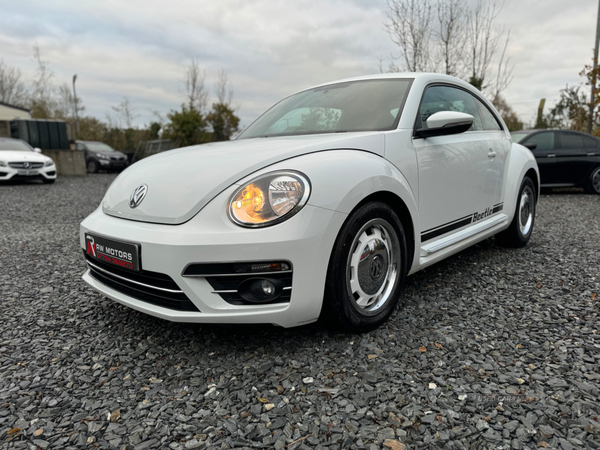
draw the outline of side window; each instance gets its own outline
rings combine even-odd
[[[448,86],[432,86],[426,90],[420,105],[418,121],[421,121],[416,126],[427,129],[427,120],[432,114],[442,111],[454,111],[466,113],[472,115],[474,118],[473,126],[467,131],[478,131],[483,130],[482,120],[474,97],[466,91]]]
[[[82,144],[78,143],[76,145],[76,149],[79,150],[85,150],[84,146]]]
[[[583,140],[584,146],[587,152],[594,152],[598,147],[598,139],[590,136],[583,136]]]
[[[543,132],[535,134],[528,139],[523,142],[523,144],[535,144],[536,148],[531,151],[536,155],[545,155],[550,153],[554,153],[555,149],[555,132]]]
[[[579,133],[561,132],[560,135],[561,144],[561,148],[556,154],[566,156],[573,155],[578,155],[583,154],[587,151],[584,148],[584,138],[587,137]]]
[[[482,119],[484,130],[491,130],[495,131],[502,130],[502,128],[499,122],[490,110],[479,100],[475,99],[480,111]]]

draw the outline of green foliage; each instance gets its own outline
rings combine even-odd
[[[471,76],[468,81],[470,84],[479,90],[482,91],[483,89],[484,78],[482,77],[480,78],[475,76]]]
[[[227,104],[219,102],[212,105],[212,108],[210,112],[206,117],[206,122],[212,127],[212,141],[225,141],[230,140],[232,135],[237,131],[238,131],[240,119],[234,114],[234,110]]]
[[[499,95],[492,100],[493,104],[496,108],[510,131],[516,131],[524,129],[524,124],[519,119],[516,113],[503,97]]]
[[[206,122],[202,114],[192,105],[187,106],[183,103],[181,111],[171,111],[167,116],[170,121],[165,127],[162,137],[176,142],[177,146],[182,147],[208,142],[211,140],[211,136],[206,130]]]

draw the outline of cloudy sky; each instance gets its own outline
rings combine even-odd
[[[43,59],[49,61],[55,84],[70,83],[73,74],[78,74],[77,91],[85,106],[85,113],[102,119],[114,112],[111,108],[127,97],[136,109],[135,125],[142,126],[153,120],[153,110],[164,115],[184,102],[182,79],[187,64],[194,57],[206,71],[206,85],[212,89],[220,68],[227,72],[234,89],[234,100],[244,127],[278,99],[297,90],[326,81],[379,72],[378,58],[398,53],[383,26],[386,10],[385,0],[218,0],[174,0],[169,2],[150,0],[60,1],[0,0],[0,57],[7,64],[20,68],[25,78],[33,78],[36,66],[33,59],[33,46],[39,46]],[[592,60],[598,5],[597,0],[506,0],[496,23],[511,31],[509,54],[514,65],[513,80],[504,95],[526,123],[534,119],[540,97],[545,97],[550,107],[557,99],[559,90],[567,85],[580,83],[579,71]]]

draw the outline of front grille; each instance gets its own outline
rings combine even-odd
[[[249,269],[253,264],[264,265],[264,263],[250,263],[193,264],[189,265],[184,272],[182,276],[193,277],[202,277],[206,279],[213,289],[215,293],[219,294],[222,299],[231,304],[236,305],[246,305],[256,303],[248,301],[241,296],[239,292],[240,285],[249,279],[264,278],[279,281],[284,288],[274,300],[267,302],[271,304],[278,303],[289,303],[291,298],[292,280],[293,273],[291,269],[291,264],[287,262],[278,262],[273,264],[287,264],[288,270],[260,272],[254,272]]]
[[[10,161],[9,166],[13,168],[24,169],[22,168],[29,169],[37,169],[43,167],[44,164],[39,162],[25,163],[27,162],[11,162]],[[27,163],[29,167],[24,167],[26,166]]]
[[[148,271],[132,272],[93,259],[84,253],[92,277],[115,290],[136,299],[155,305],[174,310],[200,312],[179,287],[172,278],[165,274]]]

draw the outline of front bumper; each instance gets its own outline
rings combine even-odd
[[[100,168],[100,169],[110,171],[119,171],[123,170],[128,167],[129,164],[127,160],[112,160],[102,159],[98,158],[97,162]]]
[[[145,313],[176,322],[223,323],[267,323],[287,327],[296,326],[316,321],[320,314],[329,259],[336,236],[346,217],[343,213],[306,205],[301,212],[283,223],[270,227],[255,229],[242,228],[230,222],[226,214],[227,201],[237,186],[232,186],[214,199],[190,221],[180,225],[168,225],[131,221],[108,216],[99,208],[81,223],[81,247],[85,250],[85,232],[139,244],[142,270],[169,276],[198,311],[177,310],[135,298],[122,289],[102,283],[87,270],[83,277],[88,284],[111,299]],[[257,262],[263,261],[290,261],[293,271],[289,301],[263,304],[234,304],[226,302],[204,276],[189,277],[182,274],[189,264]]]
[[[56,165],[52,164],[51,166],[28,169],[18,168],[14,168],[7,164],[6,167],[0,165],[0,181],[17,180],[52,180],[57,178],[57,170]]]

